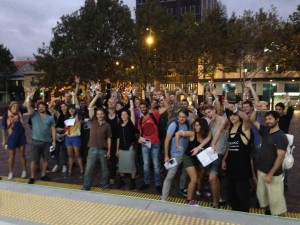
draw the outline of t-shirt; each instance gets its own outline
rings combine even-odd
[[[153,120],[149,114],[147,117],[147,118],[142,117],[142,126],[140,126],[140,121],[138,124],[138,129],[141,130],[142,130],[143,136],[145,138],[151,140],[151,144],[159,144],[160,142],[158,134],[158,127]],[[159,121],[160,115],[158,110],[153,112],[154,117],[155,117],[157,122]]]
[[[39,113],[35,111],[34,112],[31,116],[32,126],[32,139],[37,141],[44,142],[52,142],[52,132],[51,128],[54,127],[55,127],[55,122],[53,116],[49,116],[47,113],[45,116],[45,118],[41,117]]]
[[[288,142],[287,138],[285,134],[280,135],[278,140],[275,143],[275,139],[276,133],[280,131],[279,130],[270,134],[269,132],[269,128],[263,125],[260,125],[260,129],[259,132],[262,137],[262,145],[260,150],[258,154],[257,163],[257,169],[265,173],[269,173],[269,172],[272,168],[276,160],[277,156],[277,149],[280,149],[286,151],[287,145],[288,147]],[[282,174],[282,167],[280,167],[274,174],[274,176],[278,176],[278,175]]]
[[[112,136],[111,128],[109,124],[105,121],[100,125],[96,117],[97,116],[94,116],[91,121],[90,126],[90,136],[88,144],[88,147],[103,149],[107,149],[108,147],[107,142],[107,138],[111,138]]]
[[[171,139],[170,150],[171,157],[175,157],[182,156],[183,154],[186,150],[188,146],[188,141],[189,141],[188,137],[184,136],[185,137],[181,136],[179,143],[180,146],[184,148],[183,149],[182,151],[179,151],[176,145],[176,140],[175,136]],[[174,120],[169,126],[167,130],[167,134],[171,136],[173,136],[175,132],[176,128],[176,123]],[[178,131],[188,131],[188,127],[187,127],[186,123],[182,124],[179,123],[179,127]]]

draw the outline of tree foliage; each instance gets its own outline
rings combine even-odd
[[[74,75],[80,76],[82,80],[97,79],[104,79],[109,76],[113,80],[113,76],[116,72],[115,62],[127,56],[132,52],[133,38],[133,29],[134,23],[131,17],[130,10],[122,1],[100,0],[96,1],[92,0],[86,0],[84,6],[77,11],[69,15],[62,16],[60,21],[53,30],[53,37],[49,46],[44,45],[38,49],[38,54],[35,56],[37,60],[37,69],[43,70],[46,74],[41,81],[41,85],[53,85],[53,80],[60,81],[56,85],[63,85],[69,83]]]
[[[14,73],[17,69],[13,61],[13,57],[9,49],[3,46],[5,45],[1,44],[0,45],[0,75],[6,77]]]

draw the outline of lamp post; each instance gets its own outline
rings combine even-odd
[[[151,46],[153,45],[154,41],[153,32],[151,28],[149,28],[145,29],[149,31],[149,35],[147,36],[145,41],[146,41],[147,46],[148,44],[148,60],[147,65],[148,75],[151,76],[150,69],[149,71],[150,61],[150,54]],[[146,90],[147,82],[147,76],[144,76],[144,82],[145,88]]]

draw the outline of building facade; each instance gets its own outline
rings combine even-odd
[[[176,20],[181,20],[185,13],[194,13],[199,20],[200,20],[206,17],[211,10],[216,6],[217,2],[217,0],[155,0],[160,4],[161,4],[168,14],[172,15]],[[148,0],[136,0],[136,6],[137,8],[142,5],[146,3],[147,3]]]

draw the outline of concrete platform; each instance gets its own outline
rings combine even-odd
[[[247,213],[242,213],[225,210],[221,210],[198,206],[192,206],[161,201],[114,195],[106,193],[88,192],[85,191],[25,184],[5,181],[0,181],[0,224],[118,224],[122,225],[129,224],[182,224],[187,225],[191,224],[210,225],[291,225],[300,224],[300,220]]]

